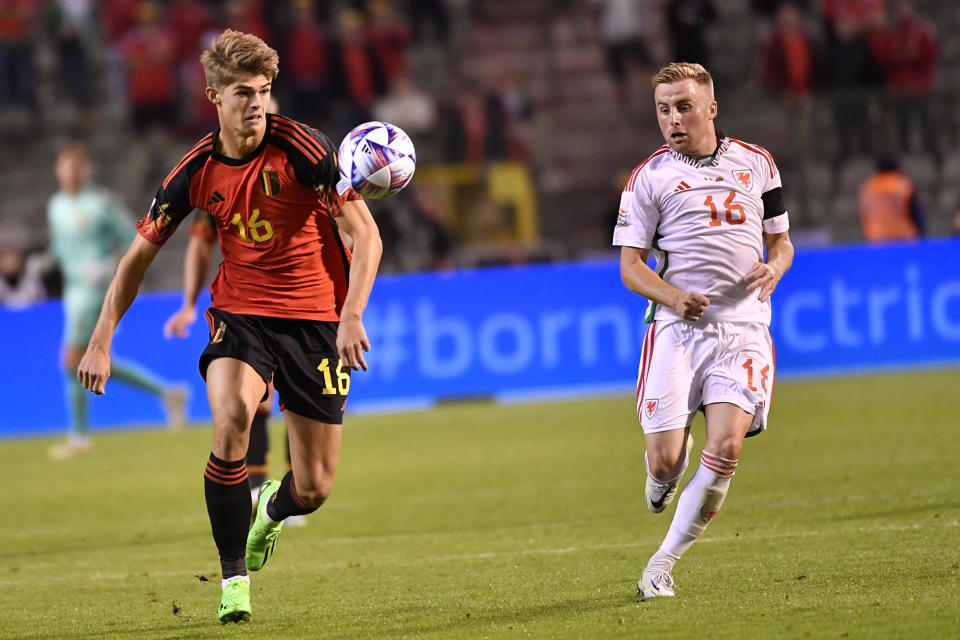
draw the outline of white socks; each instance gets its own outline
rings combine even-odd
[[[734,474],[738,461],[722,458],[703,450],[700,466],[679,497],[675,514],[669,530],[659,549],[649,561],[648,567],[658,567],[670,573],[675,562],[702,533],[721,507],[727,492],[731,478]]]
[[[223,578],[221,582],[221,589],[224,590],[228,582],[237,578],[244,579],[242,580],[246,581],[249,585],[250,581],[249,575],[245,575],[241,576],[232,576]]]

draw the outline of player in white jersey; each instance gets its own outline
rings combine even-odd
[[[674,596],[673,566],[720,509],[738,462],[744,438],[764,430],[773,390],[775,362],[769,330],[771,294],[794,257],[776,164],[766,150],[717,133],[714,123],[717,112],[711,75],[699,64],[673,63],[661,69],[652,81],[659,126],[667,143],[634,170],[622,195],[613,244],[621,247],[621,275],[626,287],[649,300],[649,326],[643,345],[637,391],[637,412],[646,437],[646,501],[652,512],[662,512],[672,500],[688,462],[692,440],[689,427],[698,409],[705,412],[706,438],[699,468],[682,492],[673,521],[663,543],[649,561],[637,586],[642,596]],[[656,257],[656,271],[645,264],[651,251]]]

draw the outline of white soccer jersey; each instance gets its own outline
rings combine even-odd
[[[780,175],[771,155],[763,148],[723,136],[715,156],[698,162],[673,150],[665,145],[634,169],[622,195],[612,244],[653,250],[657,262],[656,271],[663,280],[684,292],[699,291],[711,301],[703,320],[734,322],[770,322],[770,303],[758,301],[759,288],[747,292],[744,278],[755,262],[764,260],[763,233],[781,233],[789,229],[788,215],[782,208]],[[664,321],[681,319],[674,310],[651,302],[646,319]],[[765,218],[764,199],[773,204],[768,205]]]

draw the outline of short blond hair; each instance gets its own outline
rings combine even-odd
[[[683,80],[690,79],[699,84],[709,86],[712,93],[713,87],[713,82],[712,77],[705,67],[697,63],[679,62],[672,62],[659,70],[653,77],[651,82],[653,89],[662,84],[669,84]]]
[[[205,75],[207,85],[219,90],[237,81],[242,74],[264,75],[272,82],[277,76],[279,69],[278,65],[279,59],[277,52],[257,36],[230,29],[226,29],[212,44],[211,47],[203,52],[200,59]]]
[[[56,161],[59,161],[63,156],[74,155],[86,162],[90,163],[90,156],[86,146],[81,140],[69,140],[61,145],[57,150]]]

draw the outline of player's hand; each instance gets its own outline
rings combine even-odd
[[[353,370],[363,369],[365,372],[368,368],[362,352],[370,350],[370,345],[362,321],[358,318],[341,317],[336,341],[339,357],[345,363]]]
[[[99,345],[90,344],[82,357],[77,370],[77,379],[85,389],[102,396],[105,391],[105,384],[110,375],[110,357],[108,351]]]
[[[699,292],[692,291],[685,294],[673,308],[685,320],[695,322],[701,319],[710,304],[708,298]]]
[[[175,314],[168,319],[164,326],[163,332],[165,337],[169,339],[172,337],[185,338],[189,336],[189,329],[195,320],[197,315],[194,307],[183,307]]]
[[[765,263],[759,261],[754,263],[749,273],[744,277],[747,284],[746,290],[751,291],[759,288],[758,300],[762,302],[766,301],[773,292],[779,280],[780,276],[772,267]]]

